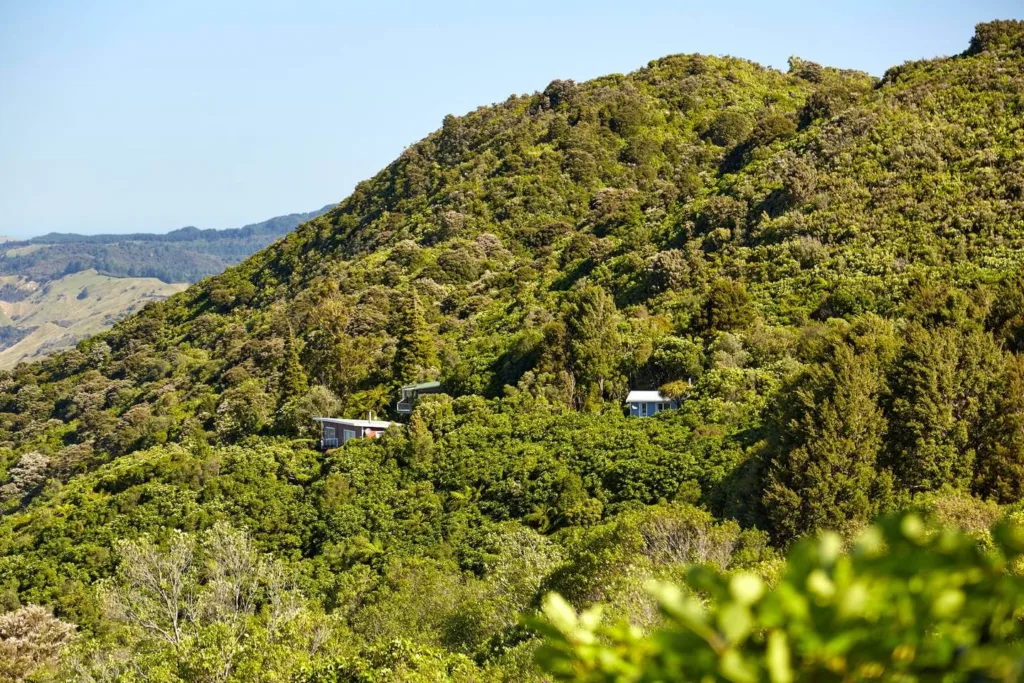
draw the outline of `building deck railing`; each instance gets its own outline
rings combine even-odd
[[[399,401],[396,406],[397,413],[403,413],[407,414],[412,412],[413,408],[413,401],[410,397],[410,399],[404,399]]]
[[[325,438],[321,439],[321,449],[334,448],[338,447],[339,443],[339,438]]]

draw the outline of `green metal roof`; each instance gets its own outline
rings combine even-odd
[[[441,384],[437,381],[432,381],[408,385],[402,387],[402,390],[409,391],[418,391],[427,389],[440,388]]]

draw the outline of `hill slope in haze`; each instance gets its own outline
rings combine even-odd
[[[117,320],[138,310],[148,303],[161,300],[186,288],[186,284],[168,284],[152,278],[118,278],[102,275],[92,268],[52,280],[41,286],[16,278],[7,277],[0,280],[22,292],[31,287],[30,292],[11,301],[0,300],[3,329],[12,334],[0,351],[0,368],[11,368],[21,362],[37,359],[72,346],[79,341],[112,326]]]
[[[0,390],[0,478],[6,515],[0,523],[0,597],[6,605],[42,602],[89,633],[75,660],[87,668],[119,660],[184,681],[212,675],[209,662],[231,661],[237,681],[257,671],[317,680],[353,680],[389,670],[394,679],[530,680],[532,640],[518,625],[546,590],[559,590],[577,609],[605,601],[610,613],[650,627],[659,617],[641,588],[649,578],[676,579],[694,562],[774,575],[778,549],[822,527],[851,535],[879,513],[918,506],[976,531],[1020,505],[1024,478],[1024,23],[981,24],[964,54],[895,66],[880,79],[793,59],[787,74],[735,59],[677,54],[635,72],[578,83],[556,80],[542,91],[452,117],[334,208],[238,265],[143,310],[67,352],[5,375]],[[140,563],[203,556],[190,575],[215,600],[225,546],[266,551],[279,563],[259,576],[259,603],[240,618],[195,612],[195,640],[169,643],[123,608]],[[391,414],[398,385],[439,378],[446,394],[422,400],[404,428],[324,454],[310,450],[314,415]],[[624,418],[620,404],[629,389],[659,388],[682,399],[682,409],[644,420]],[[286,626],[278,618],[285,574],[297,606]]]
[[[52,233],[24,241],[7,241],[0,254],[0,307],[5,315],[0,321],[0,368],[12,368],[18,363],[39,358],[70,347],[82,339],[109,328],[114,322],[153,301],[162,299],[184,289],[186,284],[220,272],[273,242],[303,222],[327,212],[329,205],[317,211],[276,217],[263,222],[229,230],[200,230],[190,226],[166,234],[86,235]]]
[[[50,233],[22,241],[7,241],[0,262],[0,274],[24,277],[41,283],[90,268],[108,276],[155,278],[167,283],[192,283],[219,272],[269,245],[301,223],[326,213],[334,205],[327,205],[316,211],[280,216],[241,228],[220,230],[213,229],[201,230],[191,226],[160,234],[150,233],[82,235],[71,233]]]

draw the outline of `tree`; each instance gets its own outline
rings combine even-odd
[[[49,457],[37,451],[31,451],[20,456],[9,472],[10,482],[0,487],[0,501],[8,499],[23,499],[32,495],[46,482],[47,476],[51,463]]]
[[[308,381],[300,360],[292,327],[288,324],[285,340],[283,365],[280,376],[279,395],[278,406],[283,406],[288,402],[304,394],[308,388]]]
[[[751,303],[750,297],[744,285],[729,279],[722,278],[715,281],[707,298],[705,309],[705,326],[708,331],[731,331],[746,327],[753,321],[756,315]]]
[[[813,366],[792,382],[773,421],[774,441],[769,447],[768,464],[764,486],[763,503],[775,542],[784,543],[819,529],[844,530],[865,522],[877,511],[879,502],[874,495],[878,474],[876,465],[887,423],[877,402],[884,383],[870,358],[858,354],[846,343],[836,342],[831,361]]]
[[[621,341],[618,330],[619,315],[612,298],[603,288],[588,284],[572,291],[567,295],[563,309],[563,318],[566,329],[566,354],[570,372],[575,376],[577,384],[585,388],[596,387],[598,398],[605,398],[605,385],[609,380],[616,379],[621,349]]]
[[[992,307],[989,313],[987,322],[988,326],[1006,345],[1011,350],[1017,352],[1024,351],[1024,275],[1016,274],[1006,277],[996,291]]]
[[[1017,20],[997,20],[989,22],[980,23],[976,26],[975,33],[971,40],[968,53],[972,55],[988,51],[996,53],[1019,54],[1024,50],[1024,22]]]
[[[459,162],[468,149],[470,132],[464,118],[448,114],[443,118],[442,129],[437,141],[438,157],[443,163],[453,165]]]
[[[711,141],[720,146],[731,147],[743,141],[750,133],[753,128],[754,123],[748,114],[734,109],[730,109],[722,112],[716,116],[708,127],[707,134]]]
[[[304,607],[299,595],[291,588],[288,574],[279,563],[257,552],[250,535],[220,521],[200,537],[176,531],[164,548],[145,538],[119,544],[120,563],[116,577],[101,584],[99,591],[106,615],[134,632],[133,644],[141,652],[151,648],[169,648],[170,658],[187,679],[228,681],[239,667],[271,646],[284,627],[298,618]]]
[[[1002,356],[988,335],[982,332],[967,334],[948,326],[927,329],[913,322],[907,330],[905,343],[896,363],[890,383],[892,392],[891,429],[887,438],[888,462],[901,488],[912,492],[934,490],[946,486],[967,489],[971,483],[974,451],[972,442],[979,428],[980,413],[985,405],[995,400],[994,391],[1002,369]]]
[[[217,406],[216,429],[219,435],[227,441],[257,434],[263,429],[271,415],[273,407],[273,398],[267,394],[263,382],[257,379],[249,379],[223,393]]]
[[[396,350],[392,368],[393,377],[402,382],[412,382],[423,379],[433,369],[438,365],[437,355],[434,340],[427,327],[419,300],[415,293],[411,292],[404,296],[398,310],[395,335],[397,339]]]
[[[336,416],[341,414],[342,402],[336,395],[324,386],[316,385],[302,395],[291,400],[282,407],[277,417],[279,427],[290,434],[310,438],[316,438],[319,433],[319,426],[314,422],[313,417]]]
[[[673,336],[666,336],[657,341],[649,361],[651,373],[656,383],[663,383],[677,381],[686,381],[699,376],[702,370],[702,350],[699,344],[689,339]]]
[[[973,489],[977,495],[1004,503],[1014,503],[1024,498],[1024,358],[1013,356],[1009,359],[1007,370],[998,389],[998,398],[994,407],[985,417],[979,430],[979,440]]]
[[[196,543],[194,537],[180,532],[174,532],[166,548],[162,549],[146,539],[124,542],[119,547],[120,563],[116,580],[100,587],[101,598],[109,617],[127,623],[147,634],[177,648],[183,645],[189,637],[194,635],[201,615],[201,606],[198,590],[200,566],[196,557]]]

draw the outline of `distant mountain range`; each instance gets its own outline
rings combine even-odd
[[[220,272],[270,244],[302,223],[325,213],[332,204],[315,211],[285,215],[235,229],[217,230],[186,227],[163,234],[146,233],[86,235],[55,232],[21,241],[10,241],[4,244],[5,251],[0,258],[0,275],[24,276],[39,283],[90,269],[114,277],[153,277],[167,283],[190,283]]]
[[[163,234],[146,233],[86,235],[55,232],[25,240],[4,241],[0,253],[0,368],[9,368],[25,360],[36,359],[75,344],[80,339],[110,327],[116,321],[151,301],[161,300],[185,288],[188,284],[219,273],[272,243],[302,223],[325,213],[334,205],[328,205],[316,211],[290,214],[234,229],[217,230],[186,227]]]

